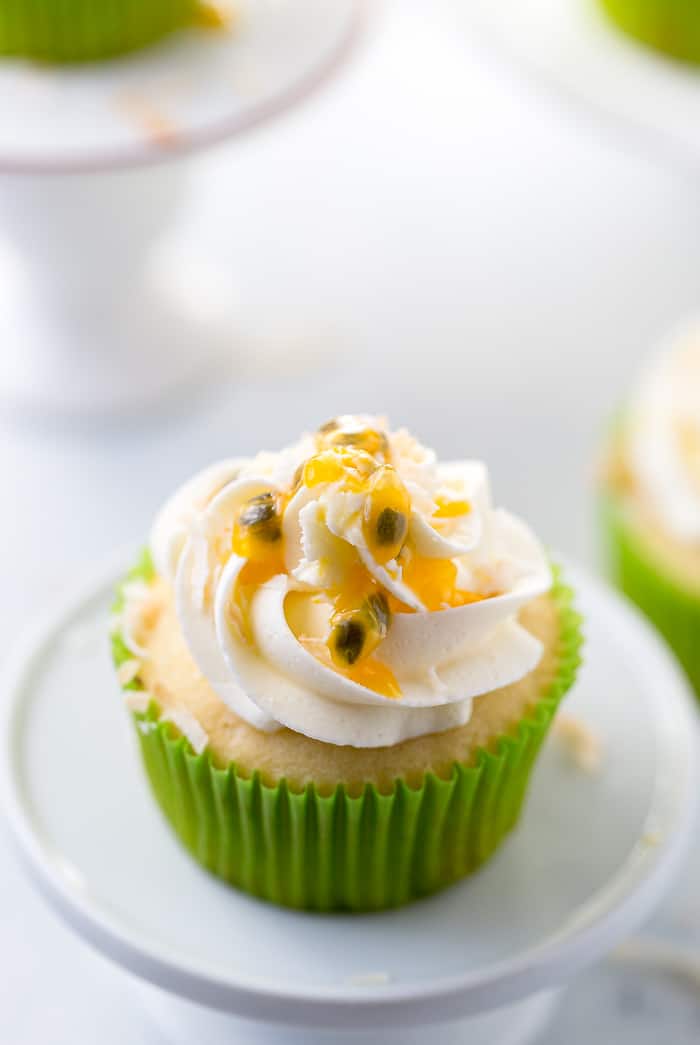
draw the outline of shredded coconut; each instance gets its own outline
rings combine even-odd
[[[121,686],[126,686],[133,681],[138,674],[142,663],[137,659],[133,658],[122,662],[117,671],[117,677]]]
[[[184,709],[171,709],[160,717],[160,722],[171,722],[188,740],[196,754],[200,754],[208,745],[208,735],[196,718],[191,713]]]
[[[146,138],[151,145],[158,147],[165,148],[176,143],[180,135],[177,127],[173,120],[169,117],[149,99],[142,95],[132,92],[123,94],[117,99],[118,107],[122,113]]]
[[[573,764],[579,769],[593,775],[601,769],[603,749],[602,741],[584,722],[573,716],[560,713],[555,720],[552,729],[552,734],[559,742],[562,748]]]
[[[124,604],[122,611],[112,617],[112,632],[120,635],[125,646],[136,658],[147,659],[149,653],[138,643],[138,636],[143,629],[150,621],[158,603],[151,588],[145,581],[132,581],[125,584],[122,589]]]
[[[145,713],[148,709],[151,699],[151,694],[144,690],[132,690],[126,692],[125,699],[125,703],[130,710],[137,713]]]

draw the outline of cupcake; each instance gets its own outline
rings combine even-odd
[[[606,556],[612,579],[648,616],[670,643],[700,695],[700,325],[675,337],[645,369],[627,407],[609,436],[602,477],[602,518]]]
[[[602,6],[615,23],[624,31],[648,46],[677,58],[696,63],[700,62],[700,7],[695,0],[601,0]]]
[[[518,819],[535,757],[579,662],[580,626],[569,593],[526,524],[492,505],[487,467],[476,460],[441,462],[405,430],[390,431],[379,418],[342,415],[280,452],[224,461],[195,476],[167,502],[156,519],[148,549],[121,587],[115,609],[113,642],[118,674],[136,725],[148,778],[163,812],[187,848],[204,866],[234,886],[283,905],[318,910],[373,910],[402,904],[461,878],[489,858]]]
[[[4,0],[0,5],[0,55],[29,57],[50,62],[70,62],[102,59],[142,48],[176,30],[195,25],[221,25],[223,20],[215,5],[200,0],[70,0]]]

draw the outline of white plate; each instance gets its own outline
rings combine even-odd
[[[355,34],[364,0],[241,0],[235,4],[236,17],[230,32],[181,32],[140,53],[106,62],[60,67],[6,59],[0,60],[0,170],[36,171],[93,170],[137,165],[206,146],[245,130],[300,99],[335,67]]]
[[[700,69],[673,60],[627,37],[610,22],[594,0],[446,0],[455,15],[472,36],[475,29],[490,39],[510,57],[576,102],[582,102],[621,127],[636,134],[642,142],[656,151],[662,149],[673,159],[696,169],[700,162]]]
[[[571,567],[566,573],[578,590],[588,637],[586,664],[565,710],[580,717],[601,737],[606,751],[601,772],[589,776],[573,766],[555,743],[544,750],[520,827],[483,871],[445,892],[401,910],[366,916],[318,916],[278,909],[230,889],[202,871],[180,847],[156,809],[138,762],[135,740],[113,678],[105,636],[114,570],[57,612],[19,656],[11,678],[2,756],[10,817],[34,877],[61,914],[94,945],[137,975],[187,998],[254,1018],[343,1027],[412,1023],[470,1015],[559,984],[614,943],[644,917],[666,887],[688,837],[696,791],[694,713],[684,680],[663,646],[638,615],[581,570]],[[361,983],[363,975],[387,974],[387,983]]]

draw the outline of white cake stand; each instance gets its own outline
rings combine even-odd
[[[227,289],[209,272],[173,256],[158,257],[152,248],[177,211],[184,192],[187,154],[235,136],[298,102],[334,70],[347,52],[361,19],[363,0],[238,0],[229,32],[184,32],[136,55],[106,63],[59,68],[20,61],[0,61],[0,224],[15,253],[0,259],[0,403],[29,406],[39,411],[99,412],[146,405],[231,357],[233,336]]]
[[[650,912],[669,884],[690,834],[697,788],[694,710],[683,678],[665,648],[639,615],[580,569],[566,570],[578,590],[588,637],[586,665],[565,710],[580,717],[604,745],[600,772],[584,774],[554,742],[543,751],[521,825],[493,860],[474,877],[434,897],[399,910],[367,916],[319,916],[279,909],[234,891],[200,869],[179,846],[157,810],[140,767],[134,739],[114,681],[105,638],[112,585],[121,569],[111,570],[51,616],[17,658],[9,679],[0,759],[10,820],[31,876],[61,917],[91,944],[139,979],[141,996],[172,1042],[220,1045],[329,1045],[352,1042],[368,1045],[419,1045],[429,1030],[432,1045],[523,1045],[541,1028],[562,986],[581,968],[612,947]]]
[[[608,121],[614,129],[627,131],[656,156],[665,156],[696,175],[700,164],[700,70],[673,60],[627,37],[610,22],[594,0],[444,0],[464,30],[492,42],[504,55],[558,91],[565,99],[584,107]]]

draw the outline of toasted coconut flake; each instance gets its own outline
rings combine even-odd
[[[129,690],[125,695],[125,702],[128,708],[133,712],[142,714],[146,713],[151,701],[151,694],[144,690]]]
[[[139,642],[140,633],[152,624],[158,608],[158,601],[152,588],[143,581],[133,581],[124,585],[122,591],[124,599],[124,605],[122,611],[112,617],[112,634],[119,634],[126,648],[132,653],[135,658],[147,659],[148,653]]]
[[[140,733],[147,735],[155,731],[157,727],[157,723],[149,719],[146,719],[137,721],[137,727]]]
[[[123,115],[144,137],[152,145],[159,148],[167,148],[177,143],[180,136],[179,129],[173,120],[147,97],[136,92],[123,93],[117,99],[117,106]]]
[[[574,716],[560,713],[555,720],[552,729],[552,735],[560,744],[563,750],[573,764],[579,769],[587,773],[592,774],[599,772],[602,764],[603,748],[600,738],[582,721]]]
[[[135,658],[122,662],[117,671],[117,677],[119,682],[122,687],[126,686],[134,680],[138,674],[141,667],[141,661]]]
[[[188,710],[181,709],[171,709],[161,716],[160,721],[172,723],[189,742],[196,754],[201,754],[208,744],[208,735],[196,718]]]

